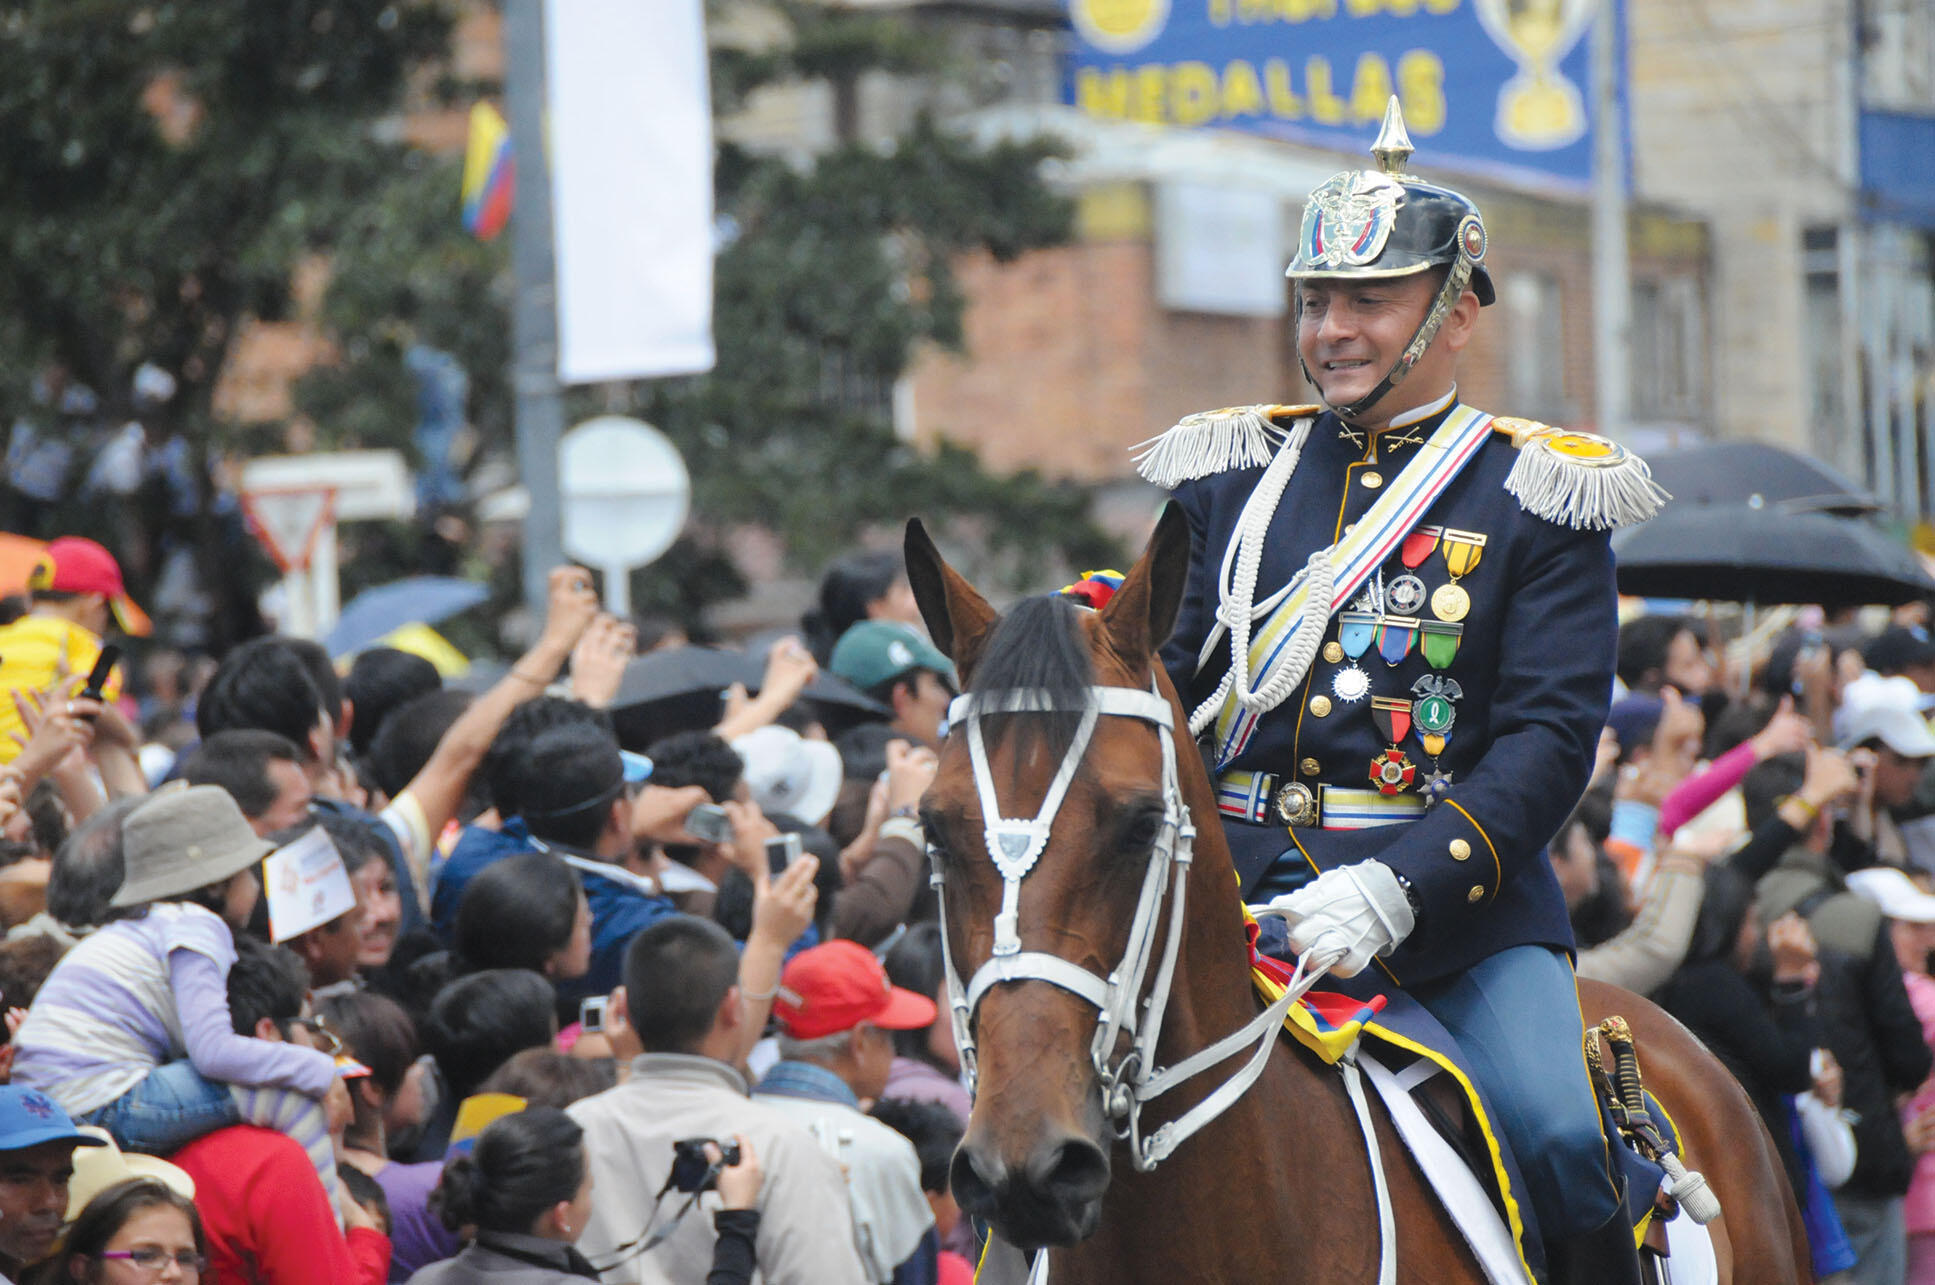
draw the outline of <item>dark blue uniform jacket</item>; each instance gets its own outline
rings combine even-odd
[[[1458,581],[1471,600],[1457,654],[1444,673],[1462,688],[1449,741],[1436,765],[1452,775],[1450,794],[1415,821],[1358,831],[1286,826],[1274,812],[1265,824],[1222,818],[1246,897],[1258,902],[1298,887],[1319,871],[1374,858],[1408,879],[1423,906],[1413,935],[1381,965],[1400,984],[1419,985],[1457,973],[1499,950],[1526,943],[1572,949],[1567,908],[1543,850],[1584,791],[1610,700],[1617,628],[1613,565],[1607,533],[1574,530],[1526,512],[1503,484],[1517,454],[1508,437],[1495,433],[1434,502],[1423,523],[1485,533],[1479,564]],[[1271,522],[1255,593],[1261,600],[1290,580],[1314,550],[1334,543],[1396,477],[1443,415],[1352,442],[1333,415],[1321,415]],[[1370,789],[1371,760],[1389,745],[1372,718],[1369,697],[1348,703],[1332,694],[1332,679],[1348,662],[1333,663],[1320,653],[1300,688],[1264,718],[1231,768],[1278,773],[1282,780]],[[1192,525],[1192,566],[1185,602],[1162,659],[1190,708],[1213,690],[1229,661],[1227,636],[1197,674],[1197,655],[1214,622],[1223,551],[1233,541],[1242,507],[1263,471],[1259,465],[1182,483],[1174,493]],[[1415,679],[1433,671],[1416,646],[1397,666],[1386,666],[1374,643],[1356,663],[1371,676],[1370,694],[1412,699]],[[1441,549],[1414,572],[1431,592],[1451,579]],[[1421,785],[1432,765],[1414,728],[1402,745]],[[1385,584],[1407,571],[1395,552],[1384,566]],[[1339,638],[1334,615],[1324,640]]]

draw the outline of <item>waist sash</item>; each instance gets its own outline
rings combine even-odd
[[[1461,404],[1457,404],[1355,526],[1328,550],[1335,576],[1330,612],[1342,608],[1418,524],[1425,512],[1491,435],[1493,416]],[[1250,673],[1268,675],[1297,630],[1309,600],[1307,586],[1301,583],[1294,585],[1252,635],[1249,651]],[[1217,767],[1227,766],[1244,749],[1266,711],[1246,711],[1231,693],[1216,718]]]

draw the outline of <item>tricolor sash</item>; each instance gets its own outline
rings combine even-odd
[[[1333,578],[1332,609],[1343,606],[1416,528],[1430,506],[1490,437],[1493,416],[1459,403],[1358,521],[1330,550]],[[1281,653],[1295,634],[1309,597],[1306,585],[1298,583],[1253,631],[1249,653],[1251,674],[1270,674]],[[1244,748],[1260,722],[1263,711],[1246,711],[1232,692],[1216,716],[1217,768],[1226,767]]]

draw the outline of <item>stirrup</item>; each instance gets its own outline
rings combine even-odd
[[[1591,1074],[1606,1096],[1608,1109],[1623,1140],[1646,1158],[1658,1164],[1668,1177],[1664,1192],[1699,1225],[1706,1225],[1721,1213],[1720,1203],[1702,1174],[1686,1168],[1672,1144],[1652,1118],[1647,1108],[1634,1038],[1626,1020],[1612,1015],[1584,1032],[1584,1052]],[[1608,1074],[1600,1049],[1601,1035],[1612,1052],[1613,1070]]]

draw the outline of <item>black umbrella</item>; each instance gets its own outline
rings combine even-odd
[[[677,731],[705,729],[716,725],[721,716],[723,693],[734,683],[742,683],[750,694],[757,694],[764,680],[765,658],[734,649],[688,646],[650,653],[629,662],[609,711],[621,743],[628,749],[642,750],[652,741]],[[870,715],[890,716],[891,710],[835,675],[823,671],[803,691],[804,698]]]
[[[1659,454],[1648,459],[1655,480],[1671,494],[1678,505],[1770,504],[1787,511],[1819,511],[1847,515],[1874,513],[1883,507],[1866,489],[1830,467],[1808,457],[1757,442],[1729,441]]]
[[[1658,516],[1613,538],[1620,592],[1645,597],[1724,600],[1760,604],[1900,604],[1935,592],[1935,584],[1911,551],[1865,520],[1743,504],[1690,504],[1675,501]]]

